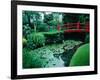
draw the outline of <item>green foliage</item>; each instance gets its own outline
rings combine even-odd
[[[76,41],[72,40],[74,41],[65,41],[64,44],[54,44],[43,46],[43,47],[32,50],[31,50],[27,48],[23,48],[23,68],[36,68],[51,67],[63,67],[64,65],[64,63],[61,57],[62,53],[63,55],[64,50],[62,49],[65,44],[68,44],[65,46],[69,45],[68,46],[67,50],[70,46],[70,48],[73,47],[75,46],[73,45],[77,45],[81,43]],[[70,55],[65,56],[64,54],[63,57],[65,57],[67,60],[68,61]],[[69,53],[70,52],[66,53],[69,54]]]
[[[49,58],[50,58],[54,57],[52,56],[52,52],[51,51],[46,49],[45,52],[43,48],[43,50],[41,49],[42,50],[39,49],[37,50],[35,50],[30,52],[32,61],[31,62],[31,66],[32,68],[36,68],[45,67],[45,66],[49,60]],[[47,53],[45,53],[46,50]],[[50,55],[50,53],[51,53],[51,54]],[[47,56],[47,54],[48,54],[48,55]]]
[[[82,23],[85,23],[85,16],[84,15],[80,15],[79,17],[79,21]]]
[[[24,38],[22,38],[23,47],[24,46],[28,45],[27,44],[27,40]]]
[[[73,45],[76,45],[76,43],[69,41],[68,42],[64,41],[64,36],[63,32],[65,31],[58,31],[57,29],[58,24],[62,30],[63,24],[63,23],[72,22],[80,22],[89,21],[89,15],[81,14],[83,15],[77,14],[66,13],[46,12],[30,11],[23,11],[22,17],[23,19],[23,36],[22,40],[23,46],[23,68],[33,68],[50,67],[61,66],[65,66],[61,63],[63,63],[62,59],[60,59],[61,54],[63,51],[62,47],[66,44],[67,45],[65,46],[71,45],[73,48]],[[82,55],[84,57],[85,54],[82,53],[87,53],[88,51],[87,52],[88,47],[85,47],[84,49],[80,47],[75,54],[81,53],[78,58],[80,59],[80,55]],[[84,62],[85,64],[84,59],[82,60],[83,62],[78,62],[79,60],[75,58],[74,61],[82,66]],[[89,35],[87,35],[85,41],[87,44],[89,41]],[[72,53],[72,50],[69,50],[70,51],[66,53]],[[66,57],[67,56],[63,55],[64,58],[66,58]],[[71,62],[67,60],[68,58],[67,57],[66,61]],[[67,52],[68,50],[69,47],[67,47]],[[55,43],[56,44],[51,44],[51,43]],[[63,40],[63,44],[61,43]],[[58,47],[58,43],[60,44]],[[79,43],[78,41],[77,45]],[[69,44],[66,43],[71,43]],[[88,58],[87,61],[88,63]],[[87,19],[84,19],[85,18]],[[48,45],[45,45],[46,44]],[[43,46],[44,45],[46,46]],[[59,49],[60,48],[62,49]]]
[[[27,48],[34,50],[37,46],[33,41],[34,40],[28,39],[27,42]]]
[[[29,35],[28,36],[27,40],[28,38],[28,42],[32,42],[36,45],[38,46],[42,46],[45,45],[45,36],[41,33],[33,33]]]
[[[43,12],[30,11],[23,11],[23,25],[24,25],[28,24],[31,29],[34,29],[35,33],[37,30],[36,31],[37,27],[37,26],[41,24],[43,20],[42,19],[41,15],[39,15]]]
[[[32,26],[33,28],[34,24],[37,24],[38,20],[39,22],[40,16],[39,12],[29,11],[23,11],[23,24],[29,24],[31,28]]]
[[[89,43],[90,36],[88,35],[90,34],[87,34],[85,39],[85,43]]]
[[[63,19],[64,23],[68,23],[66,22],[70,23],[74,23],[78,22],[79,18],[79,15],[77,14],[70,14],[72,13],[68,14],[70,13],[65,13]]]
[[[48,24],[50,26],[57,26],[58,24],[62,24],[62,17],[60,17],[61,13],[52,12],[51,14],[45,14],[44,18],[44,22]]]
[[[44,35],[51,35],[62,34],[65,32],[63,31],[52,30],[52,31],[47,32],[43,32]]]
[[[22,14],[23,18],[22,16],[23,20],[22,18],[23,22],[23,25],[28,24],[29,24],[29,19],[28,15],[23,12],[23,16]]]
[[[33,31],[32,30],[28,24],[24,25],[23,26],[23,36],[26,38],[28,34],[29,34]]]
[[[52,32],[54,31],[45,33],[44,34],[46,37],[46,43],[58,43],[61,42],[59,43],[63,42],[64,36],[63,37],[63,32],[62,31],[60,32],[56,31]]]
[[[35,12],[33,11],[30,16],[30,24],[33,29],[33,26],[35,30],[36,28],[34,27],[37,27],[40,22],[41,18],[41,14],[40,16],[39,12]]]
[[[31,54],[29,54],[29,52],[30,50],[26,48],[23,48],[23,68],[27,68],[31,67],[31,63],[30,65],[31,59]]]
[[[54,57],[53,54],[53,53],[50,49],[49,51],[48,45],[47,47],[43,47],[33,50],[28,50],[24,48],[23,53],[23,68],[37,68],[50,67],[55,67],[60,66],[58,67],[63,66],[63,61]]]
[[[52,20],[47,23],[51,26],[57,26],[58,22],[59,21]]]
[[[48,25],[45,23],[40,23],[42,24],[38,25],[37,30],[40,32],[45,32],[49,31]]]
[[[53,14],[45,14],[44,17],[44,22],[48,24],[49,26],[49,21],[53,20]]]
[[[73,56],[70,63],[70,66],[84,66],[89,65],[89,57],[90,59],[89,54],[90,53],[89,49],[90,47],[88,42],[87,44],[85,44],[78,48],[74,55]]]
[[[72,14],[74,13],[70,14],[72,13],[68,14],[70,13],[65,13],[63,19],[64,23],[68,23],[66,22],[70,23],[74,23],[79,22],[84,23],[88,21],[89,21],[89,15],[87,14],[74,14],[76,13]]]

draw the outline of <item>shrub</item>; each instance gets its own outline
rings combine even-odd
[[[47,32],[49,29],[47,24],[45,23],[43,23],[37,26],[37,30],[40,32]]]
[[[45,45],[45,36],[41,33],[33,33],[27,36],[29,37],[27,37],[29,44],[31,42],[35,44],[37,46],[41,46]]]
[[[89,43],[89,41],[90,37],[88,33],[85,38],[85,43]]]
[[[37,46],[32,40],[28,40],[27,43],[27,48],[34,50]]]
[[[84,66],[89,65],[89,44],[85,44],[83,45],[77,49],[77,50],[73,56],[70,63],[70,66]]]
[[[44,34],[46,37],[46,43],[56,43],[63,42],[64,38],[63,33],[61,32],[48,32]]]
[[[23,20],[23,24],[29,24],[28,15],[23,12],[22,19],[23,17],[22,22]]]
[[[49,62],[49,60],[54,58],[52,54],[53,54],[50,50],[46,49],[45,51],[45,49],[41,49],[40,51],[40,49],[36,50],[31,50],[24,48],[23,51],[23,68],[35,68],[46,67],[44,66],[49,64],[46,62]],[[52,66],[52,64],[50,61],[49,66]]]
[[[24,38],[22,38],[23,47],[24,46],[26,46],[27,42],[28,41]]]
[[[27,25],[23,25],[23,36],[26,38],[28,34],[29,34],[33,31],[32,30],[29,25],[30,24],[25,24]]]
[[[58,59],[53,56],[53,52],[46,47],[47,48],[42,48],[44,47],[33,50],[29,51],[31,52],[23,53],[24,55],[24,64],[25,68],[37,68],[50,67],[58,67],[59,65],[59,67],[64,65],[63,61],[60,59]],[[29,60],[28,61],[28,59],[29,59]],[[26,61],[26,62],[25,63],[25,61]]]
[[[26,48],[23,48],[23,56],[22,61],[23,59],[22,63],[23,61],[23,68],[27,68],[31,67],[31,63],[30,65],[31,59],[31,55],[29,54],[30,50]]]

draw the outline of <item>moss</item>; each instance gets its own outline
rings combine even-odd
[[[89,52],[90,54],[89,49],[89,43],[85,44],[78,48],[74,55],[73,56],[70,63],[70,66],[84,66],[89,65],[89,58],[90,60],[89,56]]]

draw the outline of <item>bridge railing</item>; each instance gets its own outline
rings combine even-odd
[[[89,22],[85,23],[82,23],[78,22],[76,23],[68,23],[63,25],[64,28],[67,29],[89,29]]]
[[[65,24],[61,27],[59,24],[57,27],[58,31],[62,30],[60,29],[65,30],[81,30],[79,31],[84,30],[86,30],[84,31],[89,32],[89,25],[90,27],[89,22],[83,23],[78,22],[76,23],[69,23]]]

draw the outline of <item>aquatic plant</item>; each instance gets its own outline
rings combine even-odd
[[[34,50],[30,50],[25,48],[23,50],[23,68],[37,68],[50,67],[57,67],[64,66],[64,64],[62,60],[60,59],[58,59],[53,56],[53,52],[50,50],[48,49],[50,48],[44,47],[40,48]]]

